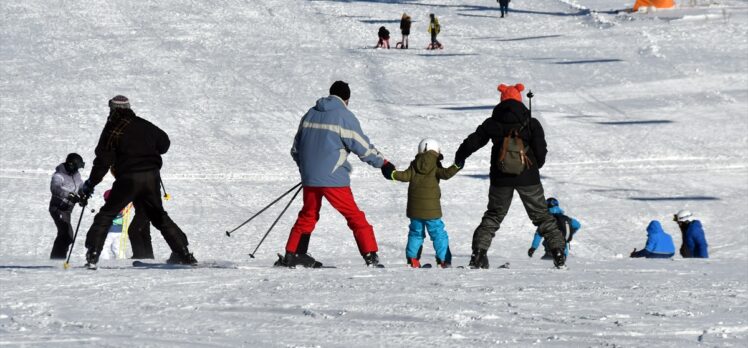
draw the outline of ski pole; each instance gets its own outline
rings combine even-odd
[[[297,184],[265,207],[238,226],[230,231],[226,231],[227,238],[228,237],[230,237],[232,233],[239,229],[269,208],[291,192],[302,184],[300,181],[298,184]]]
[[[73,249],[77,235],[81,222],[83,215],[86,209],[87,201],[87,199],[81,201],[81,212],[77,225],[73,238],[69,252],[66,260],[63,265],[63,268],[67,270],[70,266],[69,267],[69,262]]]
[[[299,188],[285,207],[270,227],[258,244],[253,252],[248,255],[252,258],[255,258],[254,254],[255,254],[266,238],[277,223],[292,203],[294,201],[298,194],[302,189],[300,186]]]
[[[169,201],[171,198],[171,196],[167,193],[164,185],[163,182],[162,178],[159,175],[159,179],[161,186],[161,187],[163,190],[164,194],[163,198],[167,201]]]
[[[532,99],[534,96],[534,95],[530,89],[527,94],[527,96],[529,99],[529,110],[531,116],[532,114]]]

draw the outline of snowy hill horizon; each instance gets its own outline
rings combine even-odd
[[[0,130],[0,344],[14,346],[220,346],[322,347],[649,346],[746,346],[748,339],[748,228],[744,222],[748,181],[748,5],[744,0],[678,2],[676,9],[628,14],[633,0],[514,0],[505,19],[494,0],[274,0],[209,2],[81,1],[55,4],[36,0],[0,3]],[[405,262],[407,184],[384,181],[380,172],[351,156],[353,193],[376,233],[385,270],[366,268],[344,219],[325,202],[310,245],[312,256],[336,269],[275,269],[271,266],[283,248],[301,202],[294,202],[253,258],[248,257],[282,208],[276,206],[228,238],[224,234],[298,182],[299,173],[289,153],[300,118],[339,79],[351,84],[350,107],[377,148],[401,170],[414,158],[421,138],[438,139],[448,165],[462,141],[487,117],[500,98],[496,85],[521,83],[534,92],[533,115],[544,127],[549,153],[541,174],[546,196],[558,197],[564,210],[584,225],[574,239],[567,270],[553,270],[550,262],[526,256],[535,229],[516,196],[488,254],[493,269],[408,269]],[[134,269],[130,260],[106,260],[95,273],[78,267],[85,263],[83,241],[95,214],[85,211],[68,271],[48,257],[57,231],[48,211],[50,176],[70,151],[80,153],[87,164],[81,175],[88,176],[96,144],[108,112],[107,101],[118,93],[128,97],[135,113],[167,131],[172,142],[161,172],[166,188],[174,198],[163,205],[189,237],[191,250],[200,262],[223,264],[226,268]],[[490,144],[468,158],[465,168],[442,186],[442,208],[456,267],[469,263],[472,235],[487,205]],[[630,260],[630,251],[644,247],[648,222],[658,219],[680,248],[681,235],[671,216],[680,209],[690,209],[705,227],[710,259]],[[400,40],[399,20],[404,11],[414,18],[409,50],[375,49],[377,28],[384,25],[392,32],[391,45]],[[443,50],[426,51],[428,13],[439,17]],[[113,180],[109,175],[97,188],[89,208],[99,209]],[[157,230],[152,229],[156,259],[165,260],[170,250]],[[423,260],[434,260],[433,247],[426,240]],[[510,269],[495,269],[507,261]]]

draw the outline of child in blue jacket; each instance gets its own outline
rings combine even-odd
[[[636,258],[644,257],[647,258],[671,258],[675,252],[675,248],[671,236],[664,231],[659,221],[654,220],[649,223],[647,230],[648,236],[645,249],[637,251],[635,248],[629,257]]]
[[[555,198],[551,197],[546,200],[549,213],[555,218],[560,229],[566,241],[565,255],[568,256],[569,249],[569,245],[577,231],[581,228],[581,223],[575,219],[565,215],[563,210],[559,207],[559,201]],[[543,239],[538,230],[536,230],[531,247],[528,251],[528,256],[532,257],[534,253],[541,243]],[[553,259],[553,258],[549,250],[545,247],[545,253],[541,259]]]
[[[674,221],[676,221],[682,233],[682,239],[683,243],[680,249],[681,256],[685,258],[708,258],[708,246],[702,226],[701,221],[693,219],[693,214],[687,210],[680,210],[674,217]]]

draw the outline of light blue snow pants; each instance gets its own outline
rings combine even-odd
[[[436,256],[439,260],[451,263],[451,256],[448,251],[449,242],[447,233],[444,228],[444,224],[441,218],[427,220],[419,219],[410,219],[408,238],[406,249],[406,254],[407,258],[417,258],[424,241],[427,230],[433,244]]]

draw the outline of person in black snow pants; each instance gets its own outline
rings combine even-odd
[[[501,18],[504,18],[508,13],[508,7],[510,0],[497,0],[498,4],[499,3],[501,14]]]
[[[76,153],[69,153],[64,163],[58,165],[55,172],[52,177],[50,187],[52,195],[49,206],[49,211],[53,219],[57,229],[57,233],[50,256],[51,259],[65,259],[70,245],[73,241],[73,229],[71,223],[71,214],[75,205],[79,200],[77,194],[77,190],[82,186],[83,182],[79,172],[85,165],[81,156]]]
[[[533,224],[538,227],[538,231],[545,240],[545,245],[551,250],[555,267],[563,267],[565,263],[565,241],[555,219],[547,210],[543,186],[540,180],[539,169],[544,165],[547,152],[547,145],[542,127],[539,121],[531,116],[529,111],[522,102],[521,91],[525,88],[521,83],[510,87],[502,84],[497,87],[501,93],[501,101],[493,110],[491,117],[487,119],[471,134],[462,142],[455,156],[455,164],[460,168],[464,168],[465,159],[491,141],[493,143],[490,163],[490,182],[488,205],[481,222],[475,230],[473,235],[471,260],[469,264],[470,268],[489,268],[487,253],[493,239],[508,211],[515,191],[518,193],[525,209]],[[509,132],[517,132],[515,139],[520,138],[528,148],[525,161],[528,167],[519,174],[506,173],[503,167],[505,152],[503,148],[508,146]]]
[[[117,213],[131,202],[139,213],[145,213],[152,223],[161,233],[172,251],[172,256],[166,261],[170,263],[196,265],[197,261],[189,250],[187,237],[168,215],[163,208],[160,192],[160,169],[162,165],[161,155],[166,153],[170,145],[169,137],[163,130],[136,115],[130,108],[129,100],[125,96],[117,95],[109,101],[110,113],[95,150],[96,155],[90,175],[79,190],[79,195],[84,198],[90,197],[96,185],[101,182],[106,173],[111,169],[115,177],[109,199],[94,217],[94,221],[87,234],[85,246],[89,249],[86,254],[87,268],[96,269],[109,227]]]

